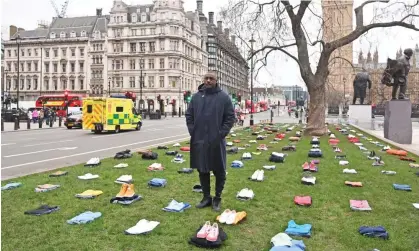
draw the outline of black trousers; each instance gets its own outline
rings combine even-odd
[[[215,196],[217,197],[221,197],[222,192],[224,188],[226,177],[226,172],[223,168],[222,170],[213,171],[216,181]],[[200,183],[203,191],[204,197],[210,197],[211,195],[211,188],[210,173],[205,173],[199,172]]]

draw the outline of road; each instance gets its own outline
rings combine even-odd
[[[85,130],[75,129],[70,130],[62,128],[28,131],[10,132],[1,134],[1,179],[4,180],[31,174],[87,162],[90,158],[97,157],[102,158],[114,156],[116,152],[128,149],[134,150],[158,145],[169,142],[175,142],[185,140],[189,137],[185,123],[185,118],[171,118],[164,120],[145,120],[142,129],[139,131],[122,132],[118,134],[101,134],[97,135]],[[269,112],[263,112],[265,113],[255,114],[255,124],[260,120],[269,118]]]

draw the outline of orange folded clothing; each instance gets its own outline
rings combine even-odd
[[[355,182],[345,181],[345,185],[353,187],[360,187],[364,186],[362,184],[362,182]]]
[[[328,141],[330,145],[335,145],[339,143],[340,142],[339,139],[329,139],[329,141]]]
[[[393,155],[402,156],[407,156],[407,152],[403,150],[389,149],[385,151],[387,152],[386,153]]]
[[[238,143],[242,142],[238,139],[234,140],[233,139],[233,143]]]
[[[180,147],[180,151],[189,152],[190,152],[190,147],[184,146],[185,147]]]

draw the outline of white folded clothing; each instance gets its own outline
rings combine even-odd
[[[312,148],[311,147],[310,152],[321,152],[321,149],[316,148]]]
[[[231,135],[232,137],[236,137],[237,135],[233,133]]]
[[[233,142],[227,142],[226,145],[229,146],[233,146]]]
[[[271,242],[273,245],[274,246],[284,246],[291,247],[292,245],[292,238],[290,237],[285,233],[278,233],[278,234],[271,238]]]
[[[329,137],[329,138],[334,139],[337,137],[333,134],[332,133]]]
[[[238,150],[243,150],[247,148],[242,147],[238,147]]]
[[[362,146],[359,146],[359,149],[363,151],[368,151],[368,149]]]
[[[284,158],[286,155],[284,153],[272,152],[272,155],[282,158]]]
[[[357,142],[359,143],[354,143],[354,145],[359,146],[363,146],[363,143],[361,143]]]
[[[351,134],[350,134],[346,137],[351,138],[355,138],[355,136]]]
[[[276,141],[272,141],[268,143],[272,144],[278,144],[278,142]]]
[[[257,143],[257,141],[255,140],[250,140],[249,143]]]
[[[178,143],[176,143],[172,146],[175,147],[179,147],[182,146]]]
[[[314,149],[318,149],[320,146],[317,144],[313,144],[312,147]]]
[[[268,170],[272,170],[276,169],[276,166],[274,165],[264,165],[263,168]]]
[[[79,179],[84,180],[88,180],[95,179],[99,177],[99,175],[94,175],[90,173],[88,173],[82,176],[78,176]]]
[[[240,199],[242,199],[247,200],[252,199],[254,198],[254,194],[252,190],[247,188],[242,189],[237,195],[237,198]]]
[[[356,133],[356,131],[352,129],[350,131],[354,133]]]
[[[124,231],[128,234],[135,235],[140,234],[144,234],[150,232],[156,227],[160,224],[160,222],[154,221],[149,221],[145,219],[142,219],[134,226]]]
[[[345,169],[344,168],[343,173],[351,174],[355,174],[358,172],[354,169]]]
[[[316,177],[303,177],[301,180],[302,182],[312,184],[314,185],[316,181]]]
[[[263,181],[264,179],[264,171],[262,170],[256,170],[253,174],[250,179],[254,181]]]
[[[343,165],[342,166],[350,164],[349,163],[349,161],[345,160],[340,160],[339,163],[339,165]]]
[[[132,180],[132,175],[123,175],[121,176],[114,182],[119,184],[128,183],[132,183],[133,179]]]
[[[358,136],[362,137],[364,135],[360,133],[357,133],[357,137]]]
[[[394,171],[390,171],[382,170],[381,173],[384,174],[390,175],[394,175],[397,173]]]
[[[128,164],[124,163],[120,163],[120,164],[113,166],[116,168],[123,168],[128,167]]]
[[[243,152],[242,159],[252,159],[252,157],[250,153],[249,152],[245,152],[244,154]]]
[[[98,165],[100,162],[100,158],[91,158],[90,160],[86,162],[86,165]]]
[[[412,203],[415,208],[418,209],[419,209],[419,203]]]

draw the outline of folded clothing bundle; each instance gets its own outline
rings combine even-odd
[[[157,159],[158,158],[158,154],[154,152],[148,151],[143,153],[142,154],[142,159],[153,160]]]
[[[182,173],[189,174],[193,172],[193,169],[191,168],[183,168],[179,170],[178,169],[178,173]]]
[[[177,154],[176,157],[171,161],[174,163],[182,163],[186,161],[183,159],[183,155],[181,154]]]
[[[252,157],[250,153],[249,152],[245,152],[245,154],[244,152],[241,159],[244,160],[248,160],[252,159]]]
[[[206,222],[205,225],[200,226],[196,231],[194,235],[190,238],[189,243],[198,247],[212,249],[221,247],[221,246],[227,238],[227,235],[221,227],[218,227],[218,223],[214,223],[211,227],[210,222]]]
[[[128,167],[128,164],[124,163],[121,163],[116,165],[115,164],[114,168],[123,168]]]
[[[370,211],[372,210],[367,200],[350,200],[350,208],[355,211]]]
[[[88,167],[92,167],[97,166],[101,164],[100,159],[101,158],[91,158],[89,161],[88,160],[84,166]]]
[[[305,175],[306,176],[302,177],[301,182],[302,184],[309,185],[315,185],[316,181],[316,177]]]
[[[254,194],[253,190],[246,188],[243,189],[239,192],[238,193],[236,197],[241,200],[249,200],[254,198]]]
[[[273,246],[270,250],[271,251],[303,251],[307,248],[302,240],[295,240],[290,237],[285,233],[280,233],[271,238],[271,242]]]
[[[296,146],[292,146],[294,145],[290,146],[286,146],[282,147],[282,151],[296,151]]]
[[[150,171],[163,171],[164,169],[164,168],[161,163],[154,163],[150,165],[147,169]]]
[[[411,187],[409,186],[411,185],[401,184],[393,184],[394,189],[396,190],[411,191],[412,191]]]
[[[345,185],[353,187],[360,187],[364,186],[362,184],[362,182],[357,182],[345,181]]]
[[[158,146],[157,149],[168,149],[168,147],[166,146]]]
[[[79,194],[76,194],[75,197],[83,199],[91,199],[95,198],[100,195],[104,193],[100,190],[87,190]]]
[[[286,230],[285,229],[285,233],[292,236],[311,237],[311,231],[312,225],[310,224],[306,224],[298,225],[294,220],[290,220],[288,223],[288,226]]]
[[[317,149],[311,148],[313,149],[310,149],[308,153],[308,157],[321,157],[323,156],[322,153],[321,149]]]
[[[305,206],[311,206],[312,204],[312,200],[311,196],[295,196],[294,198],[294,202],[296,205]]]
[[[139,195],[135,193],[135,189],[134,184],[125,184],[125,183],[121,185],[121,187],[120,192],[113,198],[109,202],[114,204],[117,203],[125,205],[129,205],[138,200],[142,199],[143,198]]]
[[[118,178],[117,179],[115,182],[115,183],[122,184],[124,183],[129,184],[133,182],[133,180],[132,175],[123,175]]]
[[[243,162],[238,160],[234,160],[231,165],[232,168],[242,168],[244,166]]]
[[[274,165],[264,165],[263,168],[267,170],[275,170],[276,168],[276,166]]]
[[[389,239],[389,235],[385,228],[382,226],[361,226],[359,229],[359,233],[362,235],[369,237],[372,237],[384,239],[386,240]]]
[[[35,192],[45,192],[49,191],[54,190],[60,187],[60,185],[46,184],[42,184],[44,185],[39,185],[35,188]]]
[[[152,179],[148,182],[148,186],[151,187],[164,187],[168,184],[167,183],[166,179],[158,178],[154,178]]]
[[[89,180],[99,178],[99,175],[88,173],[82,176],[78,176],[78,179],[85,180]]]
[[[49,175],[49,177],[57,177],[64,176],[68,174],[68,171],[59,171],[55,172]]]
[[[145,219],[142,219],[134,226],[126,230],[125,229],[125,234],[132,235],[145,234],[150,232],[160,224],[160,222],[154,221],[149,221]]]
[[[270,157],[269,160],[271,162],[280,163],[284,163],[286,155],[287,154],[281,153],[273,152]]]
[[[59,210],[60,209],[59,206],[54,206],[42,205],[36,209],[32,210],[25,211],[24,214],[33,215],[38,216],[51,213]]]
[[[11,190],[19,187],[23,184],[19,182],[12,182],[14,183],[9,183],[1,187],[1,190]]]
[[[120,159],[131,158],[132,156],[132,154],[130,150],[129,149],[119,152],[117,152],[114,157],[116,159]]]
[[[84,224],[89,223],[102,216],[103,215],[99,212],[94,212],[88,211],[78,215],[67,221],[68,224]]]
[[[176,156],[178,153],[178,151],[166,151],[166,155],[172,156]]]
[[[190,208],[192,206],[189,203],[179,202],[173,199],[169,204],[169,205],[162,209],[163,211],[170,212],[182,212],[186,209]]]
[[[231,154],[235,154],[238,153],[238,147],[232,147],[228,149],[227,148],[227,153]]]

